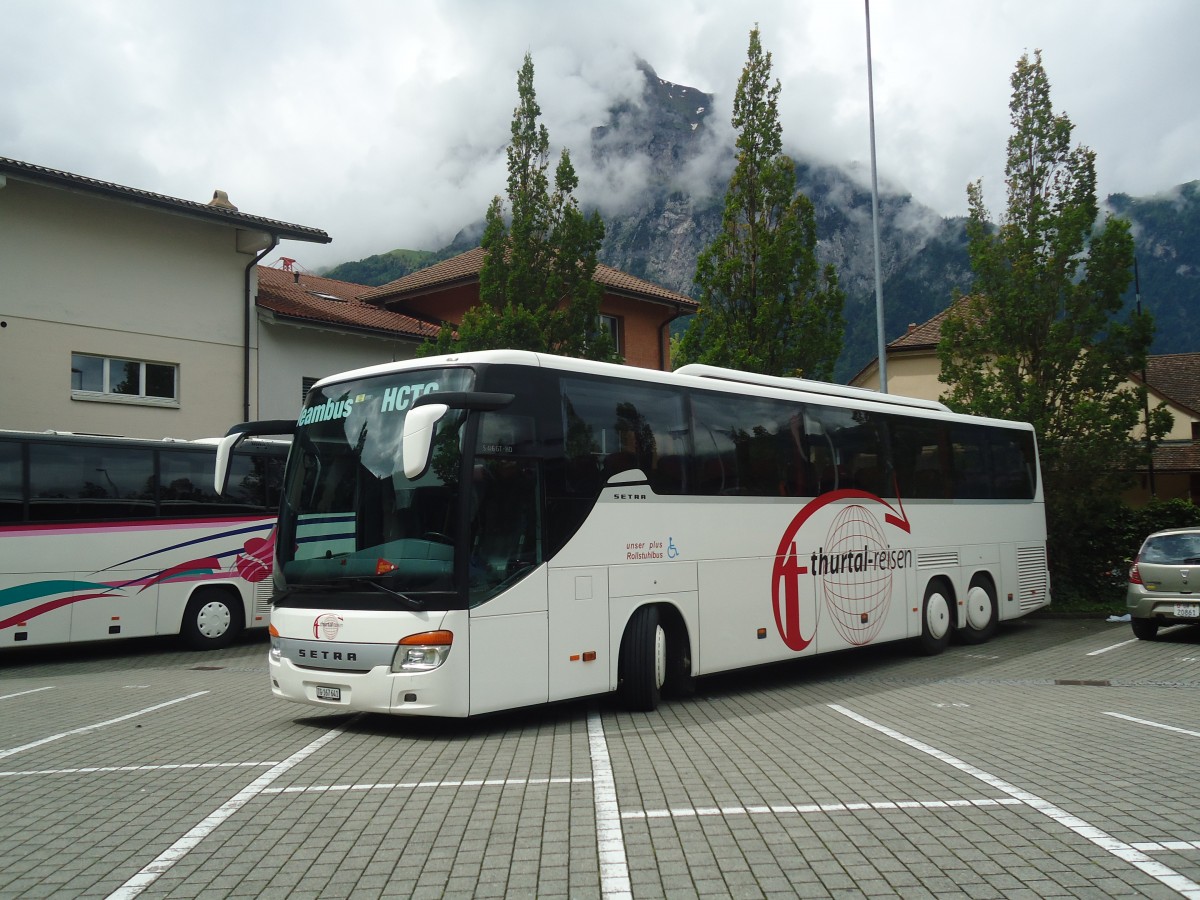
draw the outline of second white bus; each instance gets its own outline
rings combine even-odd
[[[999,621],[1024,615],[1049,603],[1044,513],[1034,432],[1029,425],[953,414],[940,404],[825,384],[692,366],[671,374],[514,351],[496,351],[391,364],[328,378],[315,385],[297,422],[280,513],[271,619],[270,679],[276,696],[309,704],[405,715],[465,716],[616,690],[631,709],[653,709],[664,691],[686,691],[693,676],[909,638],[929,653],[940,652],[954,636],[971,643],[988,639]]]
[[[276,510],[287,444],[276,440],[245,443],[229,462],[229,488],[221,494],[212,489],[217,443],[200,441],[159,441],[59,433],[0,431],[0,654],[4,648],[179,634],[192,649],[214,649],[229,645],[243,629],[267,626]]]

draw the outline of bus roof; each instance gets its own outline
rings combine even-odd
[[[763,392],[752,390],[747,393],[769,396],[785,391],[814,402],[847,401],[880,411],[898,412],[904,410],[940,418],[954,418],[1033,428],[1025,423],[958,413],[939,402],[809,379],[769,376],[701,364],[689,364],[671,372],[612,363],[600,362],[527,351],[500,349],[420,358],[381,364],[336,374],[319,380],[314,387],[415,369],[490,364],[519,365],[611,377],[628,378],[665,385],[676,384],[731,390],[739,386],[769,389]]]

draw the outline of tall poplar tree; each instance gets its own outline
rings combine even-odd
[[[975,276],[973,293],[954,304],[943,323],[938,351],[947,404],[958,410],[1031,422],[1036,427],[1044,477],[1052,561],[1062,568],[1080,560],[1071,535],[1095,513],[1095,502],[1116,498],[1143,451],[1129,437],[1142,416],[1144,394],[1123,384],[1143,367],[1154,331],[1149,315],[1121,315],[1124,295],[1131,281],[1134,248],[1128,222],[1108,215],[1099,221],[1094,152],[1082,145],[1071,147],[1073,125],[1065,114],[1055,115],[1039,50],[1022,55],[1011,78],[1010,118],[1013,130],[1007,144],[1007,208],[997,228],[989,223],[980,180],[967,186],[969,255]],[[1167,428],[1163,412],[1150,415],[1151,437],[1161,437]]]
[[[675,363],[701,362],[773,375],[794,375],[830,379],[842,345],[844,297],[833,266],[819,266],[816,257],[817,233],[813,203],[796,189],[794,162],[783,153],[778,107],[780,82],[771,83],[771,54],[763,51],[757,26],[750,34],[748,59],[738,83],[731,121],[737,131],[737,163],[727,191],[719,236],[698,257],[695,282],[699,290],[700,309],[674,350]]]
[[[480,274],[480,303],[466,311],[457,327],[447,326],[427,351],[440,353],[502,348],[550,352],[589,359],[616,359],[612,341],[597,325],[602,288],[594,279],[597,256],[605,232],[599,213],[585,216],[573,194],[579,183],[567,149],[562,150],[551,189],[549,182],[549,138],[533,86],[534,68],[531,56],[527,53],[517,81],[519,102],[514,112],[507,155],[507,209],[504,199],[497,195],[488,207],[482,243],[485,255]]]

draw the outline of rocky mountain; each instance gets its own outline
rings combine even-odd
[[[609,265],[683,293],[692,294],[696,258],[719,229],[725,186],[734,166],[732,133],[711,118],[713,95],[662,80],[648,64],[641,65],[646,81],[641,104],[627,103],[612,109],[609,123],[592,131],[591,162],[610,188],[597,205],[607,228],[600,259]],[[1135,198],[1119,193],[1107,198],[1108,209],[1131,220],[1137,244],[1142,301],[1159,322],[1154,353],[1200,350],[1200,193],[1200,182],[1192,182],[1161,198]],[[956,290],[969,290],[972,279],[966,251],[965,218],[943,218],[908,194],[880,188],[881,269],[888,341],[900,336],[909,324],[925,321],[949,305]],[[874,265],[869,173],[802,160],[797,162],[797,187],[813,201],[817,216],[820,260],[836,265],[845,294],[847,331],[835,378],[845,382],[876,356]],[[477,245],[482,223],[466,227],[449,246],[430,253],[398,251],[335,267],[328,276],[377,285]]]

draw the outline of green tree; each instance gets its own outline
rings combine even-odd
[[[1054,114],[1040,52],[1023,54],[1013,74],[1010,114],[1013,131],[1007,146],[1007,209],[997,228],[989,224],[980,180],[967,186],[969,255],[976,278],[972,294],[957,301],[944,319],[938,351],[946,401],[953,409],[1031,422],[1036,428],[1043,469],[1052,562],[1060,573],[1088,563],[1072,540],[1096,503],[1113,501],[1145,448],[1129,439],[1140,420],[1144,396],[1125,384],[1144,364],[1154,330],[1149,315],[1121,317],[1123,297],[1132,277],[1133,243],[1127,221],[1108,216],[1099,222],[1094,151],[1071,144],[1073,126],[1067,116]],[[1159,437],[1167,431],[1166,413],[1156,409],[1151,417],[1151,437]]]
[[[771,54],[763,52],[757,26],[750,34],[748,57],[736,90],[732,121],[737,132],[737,163],[726,194],[720,234],[698,257],[695,279],[701,308],[672,352],[676,363],[700,362],[768,374],[830,378],[842,344],[844,298],[833,266],[820,267],[816,258],[817,233],[813,203],[796,189],[794,162],[782,152],[782,132],[778,113],[779,81],[771,85]]]
[[[505,200],[496,195],[488,208],[482,243],[485,255],[480,274],[480,304],[466,311],[456,329],[444,326],[437,341],[422,350],[439,353],[502,348],[521,349],[594,359],[616,359],[610,336],[597,326],[602,289],[594,279],[597,255],[605,232],[599,213],[585,216],[573,194],[579,183],[567,150],[563,150],[554,174],[553,190],[548,183],[549,141],[547,128],[539,122],[540,110],[533,87],[534,65],[528,53],[518,76],[518,95],[507,153],[507,214]]]

